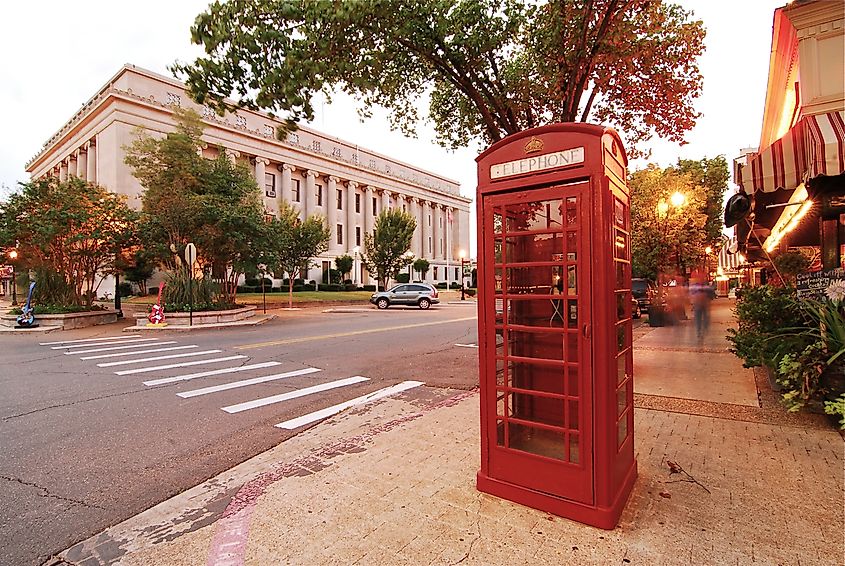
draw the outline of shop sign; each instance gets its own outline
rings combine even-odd
[[[543,154],[507,162],[490,165],[490,179],[498,179],[506,177],[554,169],[568,166],[583,163],[585,158],[583,146],[575,148]]]
[[[845,281],[845,269],[841,268],[797,274],[796,283],[798,298],[805,299],[822,300],[828,298],[825,292],[831,284],[836,281]]]
[[[13,270],[12,266],[0,266],[0,279],[11,279],[13,274]]]

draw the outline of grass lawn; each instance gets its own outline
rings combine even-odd
[[[316,302],[354,302],[367,303],[373,292],[367,291],[332,292],[324,291],[303,291],[293,293],[292,299],[293,303]],[[238,293],[236,299],[239,304],[249,304],[260,305],[263,301],[261,293]],[[288,303],[288,293],[276,293],[266,293],[266,301],[268,305],[284,305]],[[155,304],[157,295],[147,295],[149,296],[125,298],[123,302],[134,304]]]

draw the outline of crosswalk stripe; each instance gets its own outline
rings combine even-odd
[[[81,354],[102,352],[132,349],[169,344],[173,344],[178,343],[175,341],[161,341],[161,342],[138,344],[134,344],[119,346],[78,350],[69,352],[65,352],[65,355],[76,355]]]
[[[144,382],[144,385],[150,386],[159,385],[198,378],[250,370],[271,367],[282,364],[279,362],[263,362],[244,366],[240,366],[215,370],[211,370],[203,372],[153,380]]]
[[[370,380],[362,376],[351,377],[293,391],[286,393],[229,406],[221,408],[225,411],[232,414],[267,405],[281,402],[300,397]]]
[[[182,398],[188,398],[227,390],[266,382],[281,379],[314,373],[321,371],[317,368],[306,368],[284,373],[244,380],[204,388],[180,393],[176,395]]]
[[[234,360],[248,358],[244,355],[235,355],[226,357],[203,360],[198,360],[173,364],[132,369],[113,372],[117,375],[127,375],[157,371],[191,366],[225,362]]]
[[[144,362],[157,361],[169,359],[189,357],[203,355],[218,353],[222,352],[222,350],[216,349],[211,350],[192,352],[159,356],[129,360],[123,360],[114,362],[100,363],[96,365],[99,367],[110,367]]]
[[[111,346],[125,344],[130,344],[142,342],[154,342],[158,340],[157,338],[138,338],[136,339],[120,341],[103,342],[74,345],[60,346],[52,346],[51,349],[56,350],[84,347],[88,347]]]
[[[336,414],[352,406],[360,405],[393,395],[425,384],[423,382],[415,381],[406,381],[399,384],[379,390],[333,406],[320,410],[274,425],[275,427],[289,430],[293,430],[299,427]]]
[[[49,346],[61,344],[82,343],[105,341],[116,340],[121,340],[133,338],[140,338],[140,335],[125,335],[121,336],[117,336],[97,338],[83,339],[62,341],[58,341],[43,343],[38,344],[44,346]]]
[[[157,348],[146,350],[123,352],[108,354],[102,354],[98,355],[81,357],[80,360],[89,360],[109,358],[126,356],[160,352],[179,350],[198,348],[198,345],[186,345],[182,346],[179,346],[163,348]],[[165,342],[159,342],[155,345],[168,344],[174,344],[178,342],[174,341],[167,341]],[[151,346],[151,344],[145,344],[145,346]]]

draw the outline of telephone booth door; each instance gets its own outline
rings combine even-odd
[[[483,261],[493,269],[487,271],[488,287],[494,289],[495,300],[486,302],[487,320],[495,320],[495,333],[487,337],[486,351],[495,351],[495,359],[488,359],[487,377],[495,375],[495,397],[488,396],[488,414],[496,414],[496,427],[488,427],[490,473],[503,480],[589,504],[593,501],[590,357],[583,329],[589,328],[590,306],[584,301],[590,282],[588,213],[589,183],[584,182],[527,192],[516,192],[488,197],[483,218],[486,233],[493,235],[485,244]]]

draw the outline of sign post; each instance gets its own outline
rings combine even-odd
[[[189,301],[189,326],[192,326],[192,309],[193,299],[192,286],[194,274],[193,271],[196,258],[196,247],[194,243],[188,243],[185,250],[185,259],[188,265],[188,279]]]

